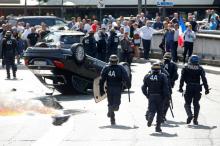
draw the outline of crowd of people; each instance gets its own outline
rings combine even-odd
[[[161,123],[166,121],[166,113],[170,105],[172,92],[175,82],[178,78],[177,67],[174,62],[178,62],[177,50],[179,43],[178,44],[179,32],[179,25],[182,20],[186,24],[187,28],[184,33],[184,45],[183,62],[186,63],[186,56],[188,52],[189,64],[181,72],[179,91],[183,93],[183,86],[186,82],[186,92],[184,96],[185,100],[185,108],[187,115],[187,124],[189,124],[193,118],[193,124],[198,125],[198,118],[200,106],[199,101],[201,97],[201,91],[200,78],[202,79],[206,94],[208,94],[209,90],[204,70],[199,64],[199,56],[193,55],[193,43],[196,38],[196,33],[198,29],[198,25],[195,19],[195,15],[189,14],[187,19],[182,19],[177,13],[173,13],[173,18],[166,17],[162,22],[160,16],[156,16],[155,22],[148,19],[144,12],[126,19],[125,17],[121,16],[117,19],[110,15],[105,15],[102,21],[88,19],[87,17],[83,18],[79,17],[72,17],[72,20],[67,25],[69,29],[83,32],[86,34],[82,40],[85,51],[88,55],[110,63],[104,67],[101,73],[100,90],[102,95],[104,92],[104,83],[107,79],[108,114],[106,115],[110,118],[111,124],[115,125],[115,111],[118,111],[121,103],[121,90],[123,81],[129,90],[131,84],[127,72],[118,64],[119,60],[118,55],[120,55],[120,61],[124,61],[131,65],[132,60],[142,57],[140,52],[142,51],[141,46],[143,47],[143,55],[144,59],[149,60],[149,55],[153,34],[159,32],[163,33],[161,43],[158,47],[162,48],[163,61],[152,65],[151,71],[145,76],[142,88],[143,94],[148,98],[149,102],[148,109],[146,113],[146,119],[150,128],[156,112],[157,116],[156,132],[161,132]],[[7,79],[10,79],[10,67],[12,67],[13,77],[16,78],[16,74],[17,68],[15,64],[15,55],[18,59],[18,64],[20,63],[19,56],[22,56],[24,50],[30,46],[35,46],[37,42],[41,40],[50,32],[46,24],[42,23],[40,27],[32,26],[20,22],[13,26],[5,21],[1,17],[0,21],[1,25],[0,36],[2,50],[3,66],[6,65]],[[210,16],[210,25],[214,18],[217,24],[217,19],[218,15],[215,12],[211,11]],[[194,105],[194,115],[192,114],[191,107],[192,100]]]
[[[103,61],[108,61],[108,59],[111,54],[115,54],[119,55],[120,61],[127,61],[130,65],[131,61],[142,57],[142,51],[143,53],[143,57],[147,60],[149,59],[149,55],[151,44],[152,37],[154,33],[159,32],[163,32],[164,35],[159,46],[162,50],[163,54],[166,52],[171,52],[173,61],[176,62],[178,61],[177,50],[178,46],[179,26],[180,17],[177,12],[173,14],[172,17],[168,17],[162,18],[157,14],[153,22],[145,13],[141,13],[134,16],[127,17],[121,16],[117,19],[110,15],[105,15],[102,20],[103,21],[98,21],[96,17],[92,17],[90,20],[87,15],[83,18],[79,17],[72,17],[70,22],[67,25],[70,30],[74,30],[84,32],[86,35],[82,43],[84,45],[86,53]],[[13,37],[17,42],[18,46],[16,50],[16,55],[18,59],[18,64],[21,63],[19,59],[25,49],[30,46],[34,46],[38,42],[42,40],[50,31],[46,24],[44,22],[39,26],[30,26],[30,24],[26,24],[23,22],[19,22],[14,26],[7,22],[7,21],[3,15],[0,19],[0,40],[2,40],[5,35],[6,31],[11,31]],[[191,56],[193,52],[193,43],[196,38],[195,32],[196,33],[200,27],[196,20],[196,13],[188,13],[187,18],[182,18],[183,22],[184,22],[188,29],[184,33],[184,44],[180,47],[184,46],[183,61],[185,64],[186,55]],[[210,29],[213,30],[219,29],[219,16],[216,11],[212,10],[208,10],[206,11]]]

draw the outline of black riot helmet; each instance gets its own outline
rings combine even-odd
[[[113,54],[109,57],[109,61],[110,65],[117,65],[119,60],[117,56],[118,55]]]
[[[11,38],[12,32],[10,31],[6,31],[5,36],[7,38]]]
[[[151,69],[152,73],[160,73],[161,71],[161,64],[159,63],[153,63],[153,66],[152,64]]]

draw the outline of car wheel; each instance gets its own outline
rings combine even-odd
[[[85,52],[82,44],[78,43],[76,43],[71,46],[71,50],[73,54],[72,55],[76,62],[78,63],[82,63],[84,60],[85,56]]]

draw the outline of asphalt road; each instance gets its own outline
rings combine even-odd
[[[7,108],[9,111],[0,111],[0,146],[67,146],[73,145],[80,146],[110,146],[114,145],[121,146],[187,146],[220,146],[220,97],[220,75],[207,74],[209,84],[212,89],[210,95],[203,95],[201,101],[201,109],[198,126],[190,125],[186,125],[186,115],[184,109],[184,101],[182,95],[177,92],[179,81],[178,80],[174,89],[173,97],[175,118],[172,117],[169,111],[167,117],[168,121],[162,127],[163,133],[155,133],[155,126],[148,127],[144,116],[147,108],[147,100],[141,92],[141,88],[143,77],[150,69],[150,63],[144,64],[133,64],[132,69],[133,78],[131,92],[131,101],[129,104],[127,92],[123,93],[120,109],[116,114],[116,125],[111,127],[110,121],[107,117],[107,101],[105,100],[97,104],[94,101],[92,95],[63,96],[56,92],[53,97],[45,96],[45,92],[51,92],[41,84],[30,71],[23,67],[17,71],[18,80],[5,80],[6,74],[5,70],[0,69],[0,105],[1,109]],[[71,115],[68,121],[60,126],[56,126],[52,124],[53,121],[52,116],[62,114],[62,110],[54,110],[43,105],[41,101],[47,106],[53,104],[54,99],[58,100],[64,108],[65,114]]]

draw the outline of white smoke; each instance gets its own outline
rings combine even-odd
[[[42,103],[42,102],[38,100],[28,99],[24,99],[8,98],[4,98],[0,97],[0,115],[9,115],[15,113],[34,113],[47,114],[54,115],[59,113],[57,109],[56,111],[54,108],[45,107]]]

